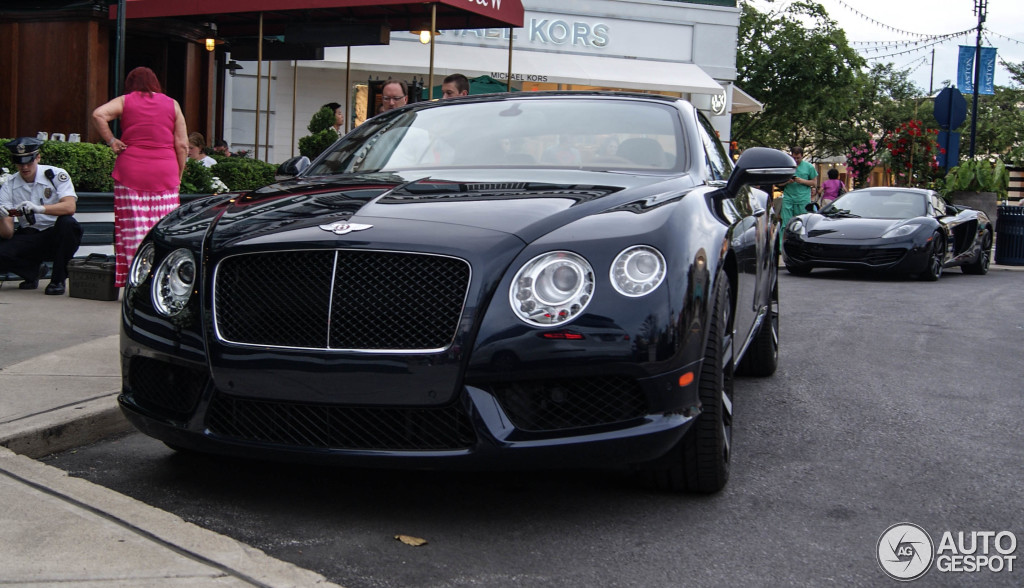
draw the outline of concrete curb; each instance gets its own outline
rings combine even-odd
[[[0,446],[30,458],[38,458],[54,453],[93,443],[111,435],[129,431],[132,427],[116,404],[117,392],[105,396],[62,407],[5,424],[0,431]]]
[[[286,588],[312,586],[337,587],[319,574],[270,557],[262,551],[230,538],[202,528],[176,516],[82,479],[70,477],[66,472],[0,448],[0,482],[8,486],[9,499],[18,507],[21,497],[29,497],[33,506],[49,505],[50,517],[90,522],[86,525],[66,525],[51,531],[47,540],[56,543],[75,539],[79,535],[61,535],[85,527],[95,542],[79,546],[76,553],[51,553],[37,562],[14,558],[13,567],[0,572],[0,584],[24,581],[35,585],[41,579],[58,583],[109,585],[144,585],[265,586]],[[119,545],[121,549],[151,556],[140,561],[126,561],[118,551],[97,559],[95,548],[101,542]],[[68,564],[63,571],[55,572],[53,562],[65,558]],[[9,545],[0,549],[18,551],[22,546]],[[169,570],[176,570],[175,575],[167,575]]]

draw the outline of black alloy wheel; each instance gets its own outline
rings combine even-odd
[[[920,275],[920,279],[927,281],[937,281],[941,277],[943,269],[944,245],[942,236],[940,232],[936,231],[929,241],[929,246],[927,260],[927,264],[924,271]]]
[[[702,411],[685,435],[667,455],[652,464],[648,479],[656,488],[674,492],[713,493],[722,489],[728,481],[731,456],[733,401],[733,339],[731,329],[731,286],[725,272],[719,272],[713,297],[706,348],[698,384]]]
[[[750,344],[736,369],[736,375],[760,377],[766,377],[774,374],[778,366],[779,350],[779,305],[778,282],[778,263],[771,268],[771,289],[767,312]]]
[[[962,272],[966,274],[981,275],[987,274],[991,263],[992,241],[992,235],[990,230],[984,238],[977,258],[974,262],[962,266]]]

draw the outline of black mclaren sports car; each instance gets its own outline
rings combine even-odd
[[[407,468],[474,468],[636,466],[657,487],[710,493],[725,486],[730,464],[734,371],[762,377],[774,373],[778,356],[777,221],[760,186],[791,177],[795,162],[781,151],[751,148],[733,165],[708,121],[690,103],[671,97],[609,93],[523,93],[417,103],[371,118],[294,176],[250,193],[230,193],[192,201],[164,218],[148,235],[134,259],[123,298],[121,407],[136,428],[176,449],[245,457]]]
[[[988,272],[993,244],[993,224],[983,211],[949,204],[935,191],[915,188],[877,187],[850,191],[819,210],[795,217],[785,226],[783,240],[783,258],[789,273],[806,276],[815,267],[882,271],[907,274],[931,281],[938,280],[944,268],[960,266],[964,273],[982,275]]]

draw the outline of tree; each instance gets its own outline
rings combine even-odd
[[[763,112],[736,114],[732,120],[731,137],[742,145],[763,145],[781,147],[793,144],[804,144],[819,153],[827,144],[825,128],[855,113],[857,74],[866,62],[848,46],[844,33],[817,2],[797,0],[776,11],[764,13],[743,2],[739,31],[737,62],[737,83],[765,106]]]

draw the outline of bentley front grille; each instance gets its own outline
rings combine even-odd
[[[212,402],[206,419],[210,433],[242,440],[309,448],[364,450],[421,451],[460,450],[475,445],[476,437],[465,411],[458,402],[442,407],[357,407],[256,400],[233,397],[217,393]]]
[[[633,379],[624,377],[595,377],[586,379],[544,380],[494,384],[489,387],[512,422],[518,428],[530,431],[554,431],[617,423],[644,416],[649,412],[645,395]]]
[[[316,251],[302,250],[245,254],[225,258],[216,270],[214,297],[215,322],[219,339],[230,343],[295,348],[382,351],[429,351],[447,348],[455,337],[469,285],[470,267],[465,260],[441,256],[377,251],[329,250]]]

